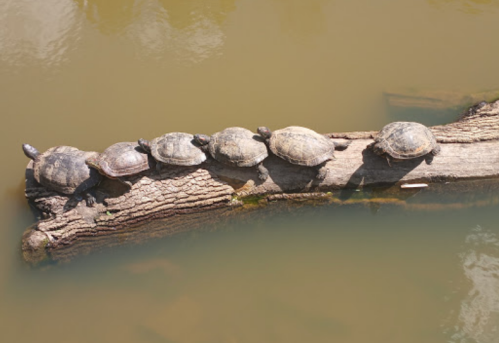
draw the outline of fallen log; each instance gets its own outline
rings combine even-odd
[[[97,205],[87,208],[82,200],[75,207],[71,198],[51,191],[41,186],[34,180],[31,161],[26,170],[26,197],[41,219],[24,233],[22,241],[23,257],[29,261],[36,262],[48,257],[59,258],[70,256],[74,246],[84,247],[82,251],[89,251],[94,246],[112,245],[128,239],[139,241],[147,237],[163,236],[195,228],[243,213],[262,201],[307,199],[311,201],[335,201],[343,204],[352,203],[353,190],[369,187],[391,187],[406,183],[420,183],[441,184],[460,181],[497,178],[499,174],[499,101],[469,111],[457,122],[431,128],[441,145],[442,151],[428,166],[422,158],[395,163],[390,168],[385,160],[375,155],[367,147],[376,131],[326,134],[333,139],[348,139],[352,141],[348,149],[336,152],[336,160],[327,163],[328,175],[324,181],[315,180],[315,169],[292,165],[274,156],[270,156],[264,163],[271,175],[265,182],[259,181],[255,168],[236,168],[224,166],[213,160],[196,167],[165,167],[160,174],[152,170],[126,179],[134,184],[130,190],[115,180],[106,179],[96,189]],[[359,201],[373,203],[372,199]],[[375,201],[387,203],[386,199]],[[391,203],[402,201],[396,198]]]

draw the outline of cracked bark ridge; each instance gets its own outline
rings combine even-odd
[[[347,149],[335,152],[336,160],[327,162],[328,173],[326,179],[321,181],[315,179],[315,169],[290,164],[272,155],[263,162],[271,175],[264,183],[258,179],[256,168],[244,168],[228,167],[210,159],[198,167],[167,167],[162,169],[161,174],[152,170],[126,179],[134,184],[129,191],[115,180],[105,179],[96,189],[97,205],[92,208],[86,207],[85,202],[47,190],[34,180],[31,161],[26,170],[26,196],[34,208],[38,209],[44,218],[27,231],[23,237],[23,251],[26,259],[48,253],[55,255],[58,249],[65,248],[79,240],[90,246],[94,236],[122,235],[126,232],[135,230],[140,224],[151,223],[153,219],[169,218],[163,225],[173,224],[166,232],[182,231],[187,226],[195,226],[195,222],[211,219],[218,213],[213,209],[229,209],[240,205],[245,197],[272,197],[268,199],[295,199],[312,194],[341,190],[345,201],[349,190],[370,186],[389,186],[407,182],[442,183],[452,181],[495,178],[499,177],[499,101],[468,112],[457,122],[431,128],[441,145],[441,153],[435,157],[431,165],[427,165],[422,158],[395,163],[390,168],[385,160],[366,148],[377,131],[326,134],[335,139],[351,139],[351,144]],[[213,216],[194,216],[193,213],[213,213]],[[298,192],[302,195],[290,195]]]

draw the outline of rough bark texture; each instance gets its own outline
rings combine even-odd
[[[262,201],[307,199],[333,201],[328,191],[341,190],[339,198],[334,198],[336,202],[345,203],[353,196],[351,190],[369,186],[391,186],[406,182],[442,183],[455,181],[496,178],[499,174],[499,101],[485,106],[476,111],[470,111],[458,122],[431,128],[443,148],[431,165],[427,165],[423,158],[396,163],[390,168],[385,160],[365,148],[370,143],[375,132],[332,133],[327,135],[333,138],[352,139],[351,145],[347,149],[336,153],[336,160],[327,163],[328,175],[324,181],[314,180],[316,172],[313,168],[294,166],[272,155],[264,163],[271,175],[264,183],[258,180],[256,168],[229,168],[212,160],[197,167],[165,167],[160,175],[152,170],[127,179],[134,184],[130,190],[125,189],[119,182],[107,179],[96,188],[97,205],[92,208],[86,207],[84,201],[78,201],[46,189],[35,182],[30,162],[26,171],[26,197],[44,218],[26,231],[23,237],[23,253],[26,259],[32,261],[42,260],[50,253],[54,259],[87,251],[95,246],[112,245],[131,239],[139,241],[146,237],[163,236],[192,229],[221,218],[228,218],[238,211],[232,211],[245,203],[257,204]],[[161,218],[168,220],[152,221]],[[393,203],[401,201],[394,198]]]

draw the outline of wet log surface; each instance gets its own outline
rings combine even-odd
[[[427,182],[435,189],[442,185],[458,181],[492,179],[499,177],[499,101],[467,112],[467,116],[454,123],[431,127],[441,145],[441,152],[429,166],[423,158],[395,163],[390,167],[384,159],[373,154],[366,146],[371,143],[376,131],[326,134],[334,139],[348,139],[352,142],[346,150],[336,152],[336,160],[327,163],[328,175],[324,181],[315,180],[315,169],[292,165],[272,155],[264,163],[271,175],[264,183],[259,180],[255,168],[231,168],[212,160],[195,167],[165,167],[160,174],[152,170],[127,179],[134,184],[130,191],[117,181],[106,179],[96,189],[97,204],[93,207],[86,207],[84,201],[76,202],[70,197],[47,190],[34,180],[31,161],[26,170],[26,197],[41,219],[24,233],[22,243],[23,255],[26,260],[35,262],[50,256],[56,259],[62,259],[103,246],[115,245],[131,240],[137,242],[155,237],[161,237],[189,230],[236,216],[240,216],[254,205],[274,200],[301,200],[345,203],[352,202],[353,190],[368,187],[392,187],[404,183]],[[397,203],[401,200],[394,197],[379,201]],[[487,190],[494,187],[487,184]]]

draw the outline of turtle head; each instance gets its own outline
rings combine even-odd
[[[32,146],[28,144],[23,144],[22,147],[25,155],[29,158],[33,160],[35,160],[39,154],[40,154],[38,150]]]
[[[258,127],[257,131],[262,137],[266,139],[270,139],[272,133],[268,127],[265,127],[261,126],[263,127]]]
[[[138,140],[139,147],[140,146],[145,152],[150,153],[151,151],[151,149],[150,142],[142,138]]]
[[[101,169],[98,161],[98,157],[97,156],[95,157],[90,157],[85,160],[85,162],[88,166],[98,170],[100,173]]]
[[[210,140],[210,137],[206,135],[201,134],[197,134],[195,135],[194,136],[194,141],[201,146],[205,146],[205,145],[209,144]]]

